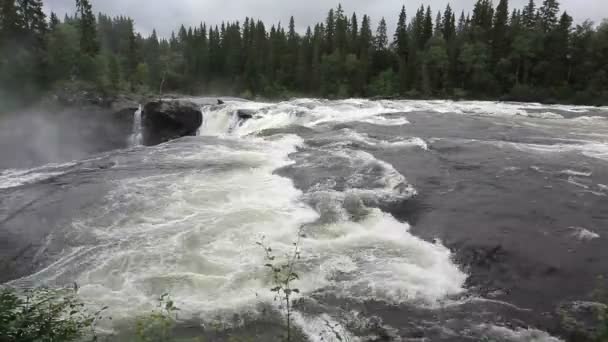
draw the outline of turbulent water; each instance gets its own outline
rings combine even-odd
[[[142,144],[143,137],[142,126],[142,106],[140,105],[139,109],[134,113],[133,117],[133,128],[132,133],[129,138],[129,145],[132,146],[138,146]]]
[[[301,258],[295,267],[300,279],[293,284],[301,291],[295,306],[295,325],[312,341],[337,341],[335,330],[346,340],[437,340],[558,341],[542,330],[552,329],[540,316],[558,300],[583,300],[594,276],[605,271],[600,247],[604,238],[608,188],[608,109],[490,102],[326,100],[301,99],[278,103],[231,101],[219,106],[202,105],[203,99],[192,99],[201,102],[204,120],[197,137],[184,138],[154,147],[139,147],[141,117],[138,110],[131,141],[133,148],[97,155],[85,160],[30,169],[0,171],[1,256],[11,261],[5,278],[13,286],[67,285],[77,282],[84,302],[108,306],[116,323],[149,311],[160,294],[169,293],[180,310],[180,319],[193,325],[222,321],[225,329],[242,329],[253,337],[281,312],[269,289],[274,286],[258,241],[270,246],[279,259],[291,252],[301,230]],[[571,278],[581,266],[570,260],[585,260],[595,258],[578,279],[589,283],[576,290],[558,277]],[[534,255],[533,239],[547,239],[545,255]],[[241,109],[253,110],[255,118],[242,121],[236,113]],[[483,257],[500,266],[484,266]],[[558,262],[555,273],[545,273]],[[564,290],[543,290],[551,285]],[[106,329],[120,329],[108,323]]]

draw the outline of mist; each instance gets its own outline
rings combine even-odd
[[[28,168],[50,163],[61,163],[84,158],[90,155],[127,146],[132,122],[130,117],[119,117],[98,109],[47,109],[39,107],[0,115],[0,169]]]

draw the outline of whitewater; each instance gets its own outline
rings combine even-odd
[[[130,148],[97,155],[85,160],[48,165],[26,170],[6,170],[0,172],[0,190],[10,191],[38,184],[75,184],[83,189],[96,185],[76,213],[54,229],[37,250],[35,259],[42,267],[8,284],[15,286],[67,286],[77,282],[80,296],[84,302],[108,306],[114,321],[126,321],[154,309],[158,296],[168,292],[178,308],[181,321],[222,322],[230,329],[256,324],[267,307],[281,318],[281,310],[270,289],[274,286],[259,241],[272,248],[278,257],[290,254],[300,231],[301,258],[296,265],[299,306],[295,306],[295,325],[312,341],[337,341],[328,324],[339,326],[343,336],[353,341],[367,341],[376,333],[369,322],[392,306],[419,313],[412,315],[412,325],[431,312],[461,312],[485,297],[468,289],[469,269],[458,264],[454,252],[439,239],[414,236],[409,220],[391,212],[391,208],[402,207],[424,194],[385,154],[430,158],[436,153],[433,147],[449,141],[470,146],[508,150],[510,154],[545,156],[560,153],[603,162],[608,159],[608,137],[604,118],[588,107],[527,105],[483,102],[328,100],[300,99],[276,103],[233,100],[221,105],[205,105],[201,99],[191,98],[202,103],[203,123],[197,137],[187,137],[152,147],[141,147],[141,107],[135,115]],[[539,125],[564,128],[574,135],[563,142],[546,136],[514,141],[475,137],[441,136],[431,130],[429,134],[382,134],[383,130],[417,130],[414,118],[422,112],[441,117],[449,113],[454,120],[490,120],[498,126],[512,125],[528,131]],[[531,326],[523,328],[504,325],[484,319],[471,319],[458,328],[436,325],[438,339],[491,337],[503,341],[555,341],[559,340]],[[579,176],[592,183],[591,171],[548,174],[572,181]],[[377,324],[396,339],[398,328],[386,318]],[[361,304],[370,302],[380,305],[376,312],[361,312]],[[600,126],[596,138],[583,137],[590,126]],[[233,315],[252,315],[248,322],[231,322]],[[239,119],[238,110],[253,111],[253,119]],[[106,322],[104,328],[116,334],[120,327]],[[606,193],[596,184],[587,184],[599,193]],[[351,322],[367,326],[357,328]]]

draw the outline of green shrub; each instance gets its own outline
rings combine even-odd
[[[172,341],[172,331],[175,325],[177,318],[177,312],[179,309],[175,307],[174,302],[170,299],[168,294],[164,293],[158,300],[158,309],[148,315],[138,317],[136,321],[136,334],[138,342],[159,342]]]
[[[0,341],[38,342],[65,341],[73,341],[77,339],[89,337],[93,340],[97,340],[94,331],[97,320],[101,318],[101,314],[106,308],[93,312],[86,309],[84,304],[76,298],[76,288],[59,290],[45,289],[26,290],[22,291],[9,288],[0,289]]]

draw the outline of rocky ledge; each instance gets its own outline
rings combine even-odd
[[[192,102],[183,100],[159,100],[148,102],[143,108],[142,116],[143,142],[144,145],[156,145],[174,139],[185,136],[195,136],[203,121],[203,118],[200,106]]]

